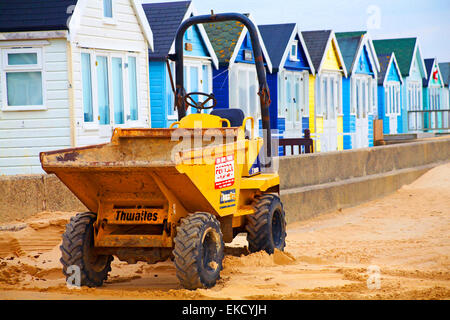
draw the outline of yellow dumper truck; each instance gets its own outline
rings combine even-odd
[[[264,250],[269,253],[284,249],[286,234],[285,214],[279,196],[279,175],[273,167],[269,114],[270,99],[258,35],[252,22],[245,15],[230,13],[198,16],[186,20],[178,30],[176,38],[176,53],[168,57],[176,62],[176,93],[175,102],[179,120],[168,129],[115,129],[110,143],[41,153],[40,158],[43,169],[48,173],[55,174],[78,198],[90,210],[72,217],[64,233],[61,248],[63,272],[69,278],[72,265],[80,269],[81,285],[93,287],[102,285],[107,278],[113,256],[130,263],[141,261],[155,263],[170,258],[174,260],[177,276],[183,287],[190,289],[214,286],[220,275],[224,253],[224,243],[230,243],[238,233],[246,232],[250,252]],[[200,23],[217,22],[237,19],[246,26],[251,36],[258,78],[264,138],[256,137],[254,118],[246,117],[240,109],[217,109],[208,114],[200,111],[215,107],[217,102],[213,94],[195,92],[186,94],[183,82],[183,36],[188,27]],[[199,111],[186,116],[188,106],[195,108]]]

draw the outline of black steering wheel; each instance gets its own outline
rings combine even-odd
[[[183,97],[186,105],[195,108],[200,111],[201,110],[205,110],[214,108],[217,104],[217,100],[214,95],[213,93],[209,94],[204,93],[200,92],[192,92],[187,94]],[[196,100],[190,97],[194,95],[199,96],[205,96],[208,98],[201,102],[194,101]],[[212,106],[205,107],[205,106],[211,99],[213,102]]]

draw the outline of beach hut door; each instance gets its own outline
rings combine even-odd
[[[338,95],[339,97],[338,89],[338,74],[327,74],[321,77],[322,85],[321,91],[322,97],[322,107],[324,112],[323,131],[323,151],[336,151],[338,148],[337,122],[338,104]]]
[[[356,121],[355,125],[356,129],[355,138],[355,143],[354,147],[359,148],[368,147],[368,114],[369,110],[368,79],[366,78],[361,78],[356,80]]]
[[[302,112],[303,104],[304,81],[302,75],[297,75],[293,73],[286,73],[285,79],[286,83],[286,110],[285,137],[302,137]]]

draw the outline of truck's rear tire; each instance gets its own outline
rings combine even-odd
[[[247,216],[247,222],[246,226],[248,243],[249,243],[249,252],[257,252],[263,250],[270,254],[273,254],[275,249],[283,251],[285,246],[286,230],[285,213],[281,201],[276,195],[270,194],[265,194],[258,197],[253,205],[256,210],[254,214]]]
[[[181,284],[184,288],[192,290],[205,287],[209,288],[214,286],[220,277],[220,272],[222,269],[222,263],[224,255],[224,247],[223,236],[220,227],[220,223],[215,216],[208,213],[195,213],[188,216],[182,220],[180,225],[177,229],[177,233],[175,238],[174,259],[176,270],[176,274]]]
[[[96,219],[96,214],[89,212],[84,213],[80,213],[71,218],[70,222],[66,226],[66,230],[62,237],[63,240],[60,248],[62,255],[60,261],[63,266],[63,272],[67,279],[73,276],[73,266],[78,267],[80,272],[80,286],[96,287],[101,286],[106,279],[111,268],[111,262],[114,258],[110,255],[97,255],[94,251],[94,231],[93,224]]]

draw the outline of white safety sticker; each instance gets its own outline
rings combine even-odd
[[[234,154],[232,155],[224,156],[215,159],[215,189],[222,189],[233,185],[235,180],[234,161]]]

